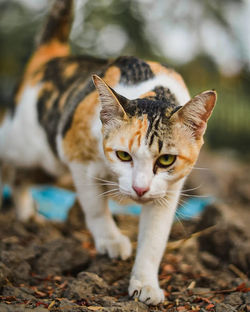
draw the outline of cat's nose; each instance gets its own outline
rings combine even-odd
[[[148,190],[149,192],[149,187],[138,187],[133,185],[132,187],[133,189],[139,197],[142,197]]]

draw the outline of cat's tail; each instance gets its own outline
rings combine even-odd
[[[38,44],[38,48],[43,47],[49,46],[53,47],[55,44],[62,46],[68,47],[68,40],[71,28],[73,17],[73,12],[74,0],[55,0],[52,6],[48,16],[37,43]],[[51,49],[50,53],[57,57],[57,52]]]
[[[69,36],[71,28],[73,18],[73,14],[74,0],[55,0],[48,15],[47,19],[40,35],[38,38],[35,50],[29,61],[27,65],[22,79],[16,92],[15,98],[15,102],[19,102],[20,96],[22,94],[23,88],[26,83],[31,80],[35,73],[37,73],[39,69],[44,64],[56,57],[62,57],[66,56],[70,54],[70,47],[68,41]]]
[[[26,69],[27,75],[36,71],[38,67],[47,62],[51,59],[57,57],[61,57],[66,56],[70,54],[70,47],[68,41],[69,36],[73,17],[73,10],[74,0],[55,0],[52,6],[44,26],[40,35],[38,39],[35,51],[30,60]]]

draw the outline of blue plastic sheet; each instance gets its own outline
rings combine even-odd
[[[31,188],[31,192],[32,196],[37,203],[38,214],[39,213],[48,219],[58,221],[63,221],[67,219],[68,212],[74,203],[77,195],[73,192],[59,188],[50,186],[42,186],[40,187],[35,187]]]
[[[3,190],[3,197],[4,199],[8,199],[11,198],[12,192],[11,193],[11,189],[8,185],[4,185]]]
[[[30,191],[33,197],[37,204],[38,212],[46,218],[51,220],[60,221],[66,221],[68,213],[70,209],[73,205],[76,199],[76,193],[60,188],[52,186],[39,186],[37,187],[32,187]],[[178,207],[176,214],[176,218],[180,219],[187,220],[197,217],[205,208],[208,205],[214,201],[213,197],[194,198],[190,197],[182,206]],[[141,205],[133,204],[122,206],[115,202],[109,199],[109,206],[113,214],[120,214],[139,215],[141,210]],[[3,194],[5,198],[10,197],[11,195],[11,189],[5,185]]]

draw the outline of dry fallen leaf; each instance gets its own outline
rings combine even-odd
[[[56,301],[54,300],[53,300],[48,307],[48,311],[49,310],[55,305]]]
[[[103,307],[97,306],[88,306],[88,309],[92,311],[98,311],[103,309]]]

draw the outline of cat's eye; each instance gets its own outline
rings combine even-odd
[[[165,154],[166,155],[161,155],[157,160],[156,164],[160,167],[165,168],[170,166],[175,162],[176,158],[176,156],[175,155]]]
[[[129,153],[128,153],[124,151],[116,151],[116,154],[118,158],[122,161],[124,161],[128,162],[132,160],[132,158]]]

